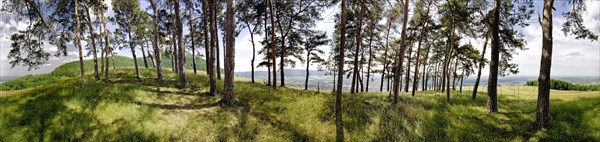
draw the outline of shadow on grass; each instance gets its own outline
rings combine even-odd
[[[96,109],[100,102],[117,100],[122,101],[131,101],[132,97],[128,96],[135,87],[133,86],[126,86],[115,91],[115,89],[107,90],[105,84],[91,80],[92,76],[88,76],[86,87],[83,91],[79,86],[80,81],[77,79],[66,80],[58,84],[42,88],[37,88],[30,93],[13,96],[5,99],[15,99],[22,100],[1,105],[13,106],[2,112],[2,119],[0,119],[3,129],[0,133],[0,141],[112,141],[116,140],[135,141],[152,141],[158,138],[154,135],[132,129],[135,125],[124,123],[117,125],[101,123],[97,116],[93,113]],[[116,132],[107,131],[116,126]],[[105,95],[98,95],[101,93]]]

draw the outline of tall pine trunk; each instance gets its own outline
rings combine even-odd
[[[272,81],[273,89],[276,89],[277,83],[276,66],[276,62],[275,45],[275,31],[274,24],[275,26],[274,19],[274,9],[272,0],[269,0],[270,14],[271,32],[271,41],[270,43],[272,58],[271,57],[272,63],[272,69],[273,69],[272,73],[273,73],[272,77]]]
[[[80,40],[80,29],[81,29],[80,25],[80,21],[78,11],[78,1],[76,0],[74,0],[74,16],[76,19],[76,33],[75,35],[76,39],[76,43],[79,50],[79,51],[80,71],[82,83],[82,89],[85,88],[85,80],[84,76],[85,74],[84,70],[83,57],[82,48]]]
[[[154,48],[154,53],[156,58],[156,62],[157,76],[159,81],[162,82],[163,78],[161,62],[161,57],[159,43],[158,21],[159,17],[158,16],[156,4],[155,5],[154,0],[149,0],[150,3],[152,8],[154,17],[153,24],[154,40],[153,44]]]
[[[359,71],[358,62],[359,58],[358,55],[360,51],[359,51],[361,47],[362,41],[361,37],[362,21],[364,13],[364,9],[365,9],[363,0],[360,1],[361,4],[359,17],[358,15],[358,25],[356,31],[356,46],[354,60],[354,65],[352,77],[351,93],[355,93],[355,87],[357,87],[354,83],[358,81]],[[344,26],[346,25],[341,25]]]
[[[234,83],[235,51],[235,39],[234,32],[235,28],[234,23],[235,23],[234,18],[234,10],[233,0],[227,0],[226,19],[226,31],[225,35],[226,37],[225,58],[225,70],[224,75],[225,73],[224,84],[224,99],[228,105],[233,106],[235,102],[234,95]]]
[[[425,15],[426,19],[427,18],[424,24],[423,24],[421,28],[422,32],[418,40],[417,54],[415,64],[415,70],[413,82],[413,87],[411,95],[413,96],[415,95],[415,91],[418,89],[419,71],[421,51],[421,47],[422,41],[424,36],[427,35],[428,28],[426,28],[426,24],[427,26],[429,21],[428,19],[429,15],[429,11],[432,4],[432,2],[431,1],[428,5],[427,11]],[[422,88],[423,92],[425,90],[425,86],[423,83]],[[423,70],[425,70],[425,66],[423,66]],[[425,75],[423,74],[422,78],[424,78]],[[425,82],[425,80],[421,81],[424,82]],[[426,58],[425,61],[426,63]]]
[[[132,35],[131,36],[131,31],[132,27],[130,23],[128,21],[127,25],[127,29],[128,27],[127,32],[128,32],[129,44],[133,58],[135,70],[136,70],[136,77],[137,79],[141,79],[140,74],[138,67],[137,58],[135,52],[135,48]],[[129,19],[129,18],[130,17],[126,18]]]
[[[380,91],[384,91],[383,90],[384,79],[386,78],[386,71],[388,67],[389,64],[387,58],[389,57],[387,57],[389,46],[389,38],[391,27],[391,21],[388,20],[387,25],[389,26],[387,26],[386,43],[384,51],[384,55],[383,58],[384,62],[384,66],[381,77],[380,86]],[[389,91],[389,87],[387,87],[386,87],[388,91]],[[389,86],[389,82],[388,85]]]
[[[255,51],[255,46],[253,33],[254,33],[248,22],[245,22],[245,23],[247,26],[248,30],[250,34],[252,46],[252,51],[251,68],[251,82],[254,83],[255,83],[255,73],[254,69],[255,55],[256,54]]]
[[[191,45],[192,59],[192,65],[194,74],[197,74],[196,58],[195,51],[195,43],[194,39],[195,31],[195,27],[194,20],[192,16],[192,12],[191,10],[192,8],[190,7],[188,10],[189,14],[190,12],[189,23],[190,33]],[[192,5],[188,5],[190,6]]]
[[[339,35],[340,41],[339,45],[338,72],[338,78],[336,90],[335,114],[336,134],[336,141],[339,142],[343,142],[344,140],[344,130],[342,118],[342,99],[344,68],[344,53],[346,30],[345,26],[346,24],[346,0],[341,0],[341,16],[340,18],[341,22],[338,27],[340,28],[340,37]]]
[[[215,12],[216,4],[215,6],[216,1],[215,0],[212,0],[208,1],[204,1],[206,5],[208,5],[209,6],[204,8],[210,9],[208,11],[208,15],[205,15],[205,19],[209,19],[210,26],[205,29],[210,29],[210,46],[208,47],[209,51],[208,57],[207,61],[209,66],[209,72],[210,91],[209,95],[212,96],[216,96],[216,76],[217,68],[215,62],[215,58],[217,46],[217,44],[216,40],[218,40],[216,35],[217,31],[216,26],[216,18],[213,16]]]
[[[89,7],[86,7],[85,10],[86,12],[88,29],[90,34],[91,43],[92,47],[92,51],[94,66],[94,76],[95,80],[99,80],[100,78],[98,71],[98,70],[97,51],[95,39],[93,26],[92,25],[91,16],[89,11]]]
[[[480,61],[479,63],[477,77],[474,86],[472,94],[472,100],[475,100],[477,95],[479,85],[482,72],[482,70],[485,64],[484,59],[485,61],[485,55],[487,47],[488,40],[489,38],[488,34],[485,34],[485,40],[483,48],[481,55]]]
[[[368,92],[369,88],[370,79],[371,73],[371,68],[372,60],[374,55],[372,49],[372,43],[374,34],[375,20],[368,18],[373,22],[370,25],[370,29],[369,44],[369,56],[367,68],[367,76],[366,87],[365,91]]]
[[[144,67],[147,68],[148,68],[147,60],[146,59],[146,53],[144,47],[145,49],[144,42],[141,42],[140,44],[141,48],[142,56],[144,64]]]
[[[408,10],[409,0],[405,0],[404,3],[403,18],[401,36],[400,50],[398,55],[398,60],[396,64],[396,69],[394,74],[394,78],[393,87],[394,85],[393,92],[393,98],[391,102],[392,106],[393,105],[397,104],[400,86],[400,81],[402,69],[402,65],[403,63],[406,46],[406,33],[408,17]]]
[[[488,82],[488,93],[487,108],[487,112],[490,113],[496,112],[498,111],[497,104],[497,84],[499,56],[500,49],[499,28],[499,22],[500,4],[501,4],[500,0],[495,0],[494,16],[493,21],[491,25],[492,33],[492,44],[491,53],[490,70]]]
[[[544,0],[543,17],[541,24],[543,35],[542,51],[542,55],[540,63],[540,71],[538,81],[538,95],[536,115],[536,121],[537,129],[545,129],[549,127],[549,107],[550,103],[549,99],[550,95],[550,80],[552,52],[553,45],[552,30],[552,12],[554,0]]]
[[[174,0],[175,15],[176,21],[176,30],[178,46],[177,49],[178,51],[177,58],[179,77],[179,87],[182,88],[187,88],[188,84],[185,73],[186,69],[185,68],[185,51],[183,35],[182,33],[183,31],[182,17],[180,15],[180,11],[179,0]]]
[[[111,50],[109,46],[110,44],[109,35],[108,37],[108,32],[106,24],[106,19],[104,15],[104,11],[103,11],[99,13],[101,13],[103,28],[104,35],[105,41],[104,47],[105,45],[103,52],[104,50],[105,58],[106,58],[104,62],[103,63],[105,68],[102,69],[104,69],[105,81],[107,84],[110,80],[109,73],[109,64],[108,53],[112,51]]]

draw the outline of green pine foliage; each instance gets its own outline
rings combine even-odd
[[[588,85],[575,84],[570,82],[559,80],[551,79],[550,82],[550,87],[551,89],[562,90],[566,90],[585,91],[600,91],[600,84]],[[534,80],[530,81],[527,81],[525,85],[528,86],[538,86],[538,80]]]

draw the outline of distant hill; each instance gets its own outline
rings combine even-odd
[[[310,88],[316,89],[318,84],[320,89],[332,90],[334,84],[334,79],[332,75],[325,75],[326,71],[310,70],[309,87]],[[304,87],[304,83],[305,79],[306,71],[301,69],[285,69],[286,85],[289,85],[299,87]],[[499,85],[523,85],[528,81],[537,79],[537,76],[512,75],[512,76],[499,77],[498,80]],[[575,83],[580,84],[600,84],[600,77],[582,76],[557,76],[553,78],[564,80]],[[369,90],[379,90],[381,83],[381,74],[373,74],[373,75],[369,84]],[[266,82],[268,75],[268,71],[255,71],[255,78],[263,80]],[[476,77],[473,75],[465,79],[464,82],[464,86],[471,86],[475,83]],[[349,90],[351,82],[351,76],[346,76],[344,80],[344,88]],[[251,76],[251,72],[236,72],[237,75],[250,78]],[[482,76],[480,81],[481,85],[487,85],[488,76]],[[387,80],[384,80],[383,88],[385,91],[387,84]],[[277,76],[278,84],[280,80],[278,71]],[[366,90],[366,81],[365,79],[363,86]],[[411,83],[412,86],[412,80]]]

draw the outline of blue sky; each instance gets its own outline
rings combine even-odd
[[[552,69],[552,75],[557,76],[600,76],[600,42],[596,41],[592,42],[588,40],[577,40],[571,36],[566,36],[559,30],[564,20],[562,13],[570,8],[567,1],[557,0],[555,3],[556,11],[554,11],[553,26],[554,47]],[[57,66],[63,63],[77,60],[77,53],[75,48],[71,46],[67,57],[51,57],[50,62],[38,70],[27,71],[27,67],[19,67],[11,68],[8,62],[7,54],[10,49],[10,35],[20,29],[24,29],[26,24],[15,21],[15,16],[0,12],[0,76],[18,76],[28,74],[33,74],[46,73],[52,70]],[[514,55],[513,62],[519,64],[520,75],[538,75],[541,50],[541,37],[542,32],[537,20],[537,14],[542,10],[541,5],[543,1],[535,0],[535,5],[536,13],[531,21],[531,25],[522,29],[521,32],[524,36],[527,42],[526,46],[529,50],[518,51],[518,55]],[[236,39],[236,71],[251,71],[250,60],[252,56],[252,46],[250,41],[250,37],[246,30],[241,30],[243,31]],[[587,8],[587,12],[583,16],[585,22],[584,24],[596,34],[600,34],[600,0],[586,0]],[[335,13],[339,12],[338,7],[333,7],[322,12],[322,20],[317,23],[314,29],[325,31],[331,36],[335,22],[332,17]],[[483,46],[482,39],[463,39],[463,43],[471,42],[476,47],[481,50]],[[117,52],[120,55],[131,56],[128,49]],[[296,69],[303,69],[307,66],[303,64],[297,64]],[[255,39],[257,51],[263,46]],[[330,47],[324,45],[322,49],[328,52]],[[257,55],[256,65],[259,62],[262,55]],[[54,49],[51,45],[46,44],[50,52]],[[485,67],[483,75],[487,75],[488,69]],[[146,7],[147,3],[142,0],[142,7]],[[262,35],[255,35],[256,38],[261,39]],[[257,68],[257,70],[266,70],[266,68]],[[310,68],[316,69],[315,65]],[[106,1],[109,5],[111,1]],[[489,53],[485,56],[489,58]],[[186,26],[183,30],[187,30]]]

